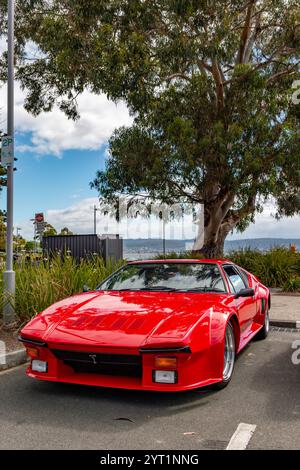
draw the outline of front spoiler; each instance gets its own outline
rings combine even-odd
[[[108,376],[102,375],[94,376],[94,374],[76,374],[76,376],[56,377],[48,374],[36,373],[32,371],[30,366],[26,369],[27,376],[43,381],[48,381],[60,383],[66,383],[107,388],[125,389],[132,390],[156,391],[161,392],[175,392],[186,391],[198,388],[212,385],[221,381],[218,379],[210,379],[191,384],[184,385],[172,384],[167,385],[163,384],[143,385],[140,379],[136,378],[131,378],[116,376]]]

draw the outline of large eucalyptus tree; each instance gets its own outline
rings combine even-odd
[[[292,87],[300,77],[300,23],[299,0],[89,0],[19,0],[17,10],[18,78],[27,91],[26,108],[36,114],[43,110],[50,111],[55,102],[72,118],[76,118],[76,96],[87,89],[95,93],[105,92],[112,100],[124,99],[135,118],[132,127],[117,129],[110,141],[110,153],[105,170],[98,172],[93,184],[105,200],[114,200],[117,194],[146,192],[153,198],[170,203],[184,199],[189,202],[205,204],[205,243],[202,251],[208,256],[221,255],[225,238],[233,228],[243,229],[252,221],[266,198],[273,198],[278,215],[299,213],[300,164],[299,109],[297,90]],[[28,57],[28,40],[38,46],[35,56]],[[3,25],[6,1],[0,0]],[[5,80],[5,59],[3,59],[1,78]]]

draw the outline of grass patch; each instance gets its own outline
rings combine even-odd
[[[102,258],[96,257],[90,260],[82,260],[79,264],[70,256],[61,257],[57,256],[50,261],[30,262],[23,261],[15,264],[16,280],[16,293],[15,306],[17,315],[20,322],[23,323],[55,302],[82,291],[83,284],[87,284],[92,289],[96,287],[99,283],[122,265],[125,261],[117,262],[108,262],[106,266]],[[0,306],[2,311],[4,302],[3,289],[3,276],[1,272],[0,287]]]

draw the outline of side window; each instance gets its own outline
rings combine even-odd
[[[249,281],[247,272],[241,268],[239,268],[239,272],[241,275],[247,289],[249,286]]]
[[[237,293],[238,292],[246,287],[246,285],[242,277],[241,276],[234,267],[235,266],[228,265],[224,265],[223,268],[226,274],[233,291],[233,292]]]

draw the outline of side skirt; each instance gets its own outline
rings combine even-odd
[[[239,346],[238,353],[249,343],[258,332],[260,330],[263,328],[263,325],[255,322],[253,322],[250,328],[246,330],[241,338],[240,344]]]

